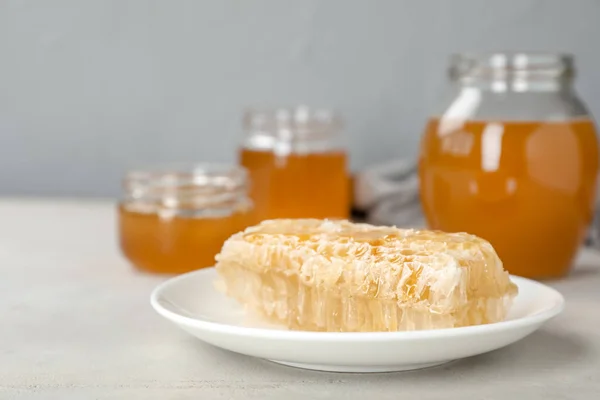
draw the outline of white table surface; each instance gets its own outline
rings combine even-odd
[[[322,373],[295,369],[223,351],[202,343],[156,315],[148,303],[150,291],[166,277],[135,273],[120,255],[116,244],[114,208],[112,202],[57,200],[1,200],[0,209],[0,399],[147,399],[345,399],[545,399],[600,399],[600,256],[593,253],[582,254],[572,275],[567,279],[552,283],[567,299],[566,311],[539,331],[510,347],[436,368],[412,372],[365,375]]]

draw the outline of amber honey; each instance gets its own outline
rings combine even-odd
[[[214,257],[219,252],[224,241],[234,233],[242,230],[253,223],[250,212],[237,212],[228,216],[207,218],[203,217],[196,218],[192,217],[170,216],[162,217],[156,213],[145,213],[128,210],[120,205],[119,210],[119,223],[121,247],[124,254],[137,268],[150,272],[165,273],[182,273],[211,266],[215,263]]]
[[[430,120],[424,136],[420,161],[421,197],[427,221],[432,228],[448,231],[466,231],[490,241],[510,273],[535,278],[546,278],[562,276],[567,272],[582,241],[593,215],[596,183],[598,171],[598,146],[594,124],[591,120],[582,118],[561,122],[551,122]]]
[[[124,179],[124,196],[118,208],[118,225],[121,249],[126,258],[137,268],[144,271],[158,273],[182,273],[214,265],[216,255],[227,238],[255,223],[253,208],[247,194],[247,174],[244,169],[236,166],[213,164],[200,164],[196,165],[157,167],[149,169],[130,171]]]
[[[248,170],[251,183],[250,192],[259,219],[290,218],[348,218],[350,210],[350,192],[346,153],[342,151],[326,151],[303,154],[299,153],[292,153],[281,156],[269,151],[242,149],[239,156],[241,165]]]

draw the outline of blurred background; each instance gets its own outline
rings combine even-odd
[[[600,115],[600,58],[595,41],[600,37],[600,2],[596,0],[507,0],[503,1],[457,0],[286,1],[270,0],[171,1],[127,0],[4,0],[0,4],[0,195],[87,196],[116,196],[120,191],[120,178],[127,167],[166,161],[235,161],[235,148],[241,137],[241,114],[246,105],[271,106],[305,104],[339,109],[345,119],[352,171],[395,157],[414,157],[426,117],[444,82],[448,54],[456,51],[523,50],[567,51],[575,55],[578,69],[577,88],[593,115]]]

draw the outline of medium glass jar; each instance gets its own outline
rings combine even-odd
[[[431,228],[447,231],[466,231],[491,241],[509,273],[536,278],[559,277],[567,273],[593,217],[596,182],[598,174],[598,146],[595,125],[572,85],[574,76],[573,59],[570,55],[530,53],[499,53],[486,55],[458,55],[451,57],[449,95],[440,109],[429,118],[422,141],[419,167],[421,200],[426,218]]]
[[[214,164],[162,167],[136,170],[128,172],[123,180],[124,196],[118,207],[120,243],[123,253],[135,267],[141,270],[158,273],[181,273],[214,265],[214,256],[219,252],[224,241],[231,235],[255,223],[252,203],[247,194],[247,173],[242,167]]]
[[[250,110],[245,113],[243,122],[246,134],[239,152],[239,163],[248,170],[251,181],[251,197],[255,203],[258,219],[291,218],[348,218],[350,210],[350,199],[349,178],[347,170],[347,153],[341,141],[341,118],[329,110],[314,110],[304,107],[258,111]]]

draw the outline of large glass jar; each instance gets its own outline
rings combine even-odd
[[[350,199],[349,178],[347,170],[347,154],[341,139],[341,118],[329,110],[313,110],[306,107],[296,107],[267,110],[248,110],[244,116],[245,137],[239,152],[239,163],[248,170],[251,181],[251,197],[254,202],[258,219],[291,218],[348,218],[350,210]]]
[[[443,106],[428,120],[422,143],[419,167],[422,205],[429,227],[449,231],[464,231],[486,238],[494,246],[508,271],[513,274],[542,279],[562,276],[567,273],[593,216],[596,183],[598,172],[598,145],[594,123],[573,88],[574,69],[572,56],[559,54],[500,53],[485,55],[458,55],[451,57],[449,95]]]
[[[228,237],[255,223],[252,204],[247,193],[247,173],[243,168],[236,166],[212,164],[198,164],[149,168],[134,170],[127,173],[123,182],[124,194],[118,210],[121,249],[133,266],[141,270],[158,273],[181,273],[214,265],[214,258]]]

